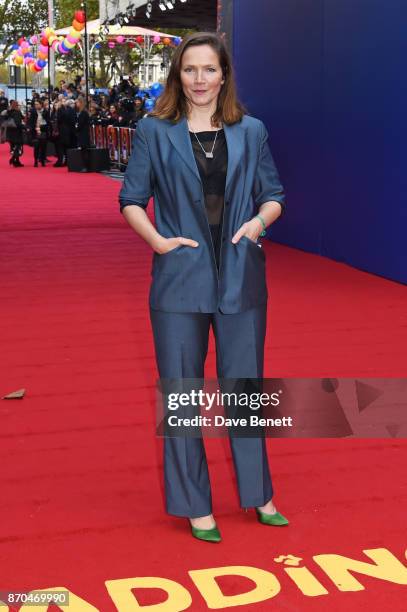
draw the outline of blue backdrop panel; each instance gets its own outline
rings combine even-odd
[[[361,269],[407,283],[407,191],[406,186],[407,138],[406,122],[407,102],[406,74],[407,48],[407,3],[400,0],[261,0],[235,1],[233,47],[239,94],[250,113],[263,119],[269,130],[271,148],[287,193],[287,215],[272,228],[273,240],[348,263]]]

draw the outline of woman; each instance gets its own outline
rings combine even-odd
[[[184,39],[174,54],[165,90],[157,101],[155,111],[139,121],[134,140],[134,146],[119,198],[121,210],[128,223],[154,250],[151,288],[149,301],[158,371],[161,379],[203,379],[210,324],[214,331],[217,353],[217,374],[219,379],[262,378],[267,299],[264,254],[256,243],[260,234],[280,216],[285,205],[284,193],[267,143],[268,135],[263,122],[244,114],[244,108],[237,99],[232,63],[223,41],[215,33],[197,32]],[[166,505],[168,513],[189,518],[193,536],[206,541],[219,542],[221,537],[213,515],[208,471],[202,437],[164,437],[164,462]],[[238,484],[241,507],[256,507],[258,520],[264,525],[285,525],[289,523],[275,508],[264,437],[234,437],[230,439]],[[150,221],[145,210],[152,194],[154,198],[156,228]]]
[[[23,167],[23,165],[20,161],[20,156],[22,155],[23,147],[23,133],[24,127],[23,116],[20,109],[18,101],[12,99],[9,110],[5,113],[5,117],[8,122],[6,132],[6,138],[10,145],[11,153],[9,164],[15,167]]]
[[[137,127],[137,124],[140,119],[146,114],[146,110],[144,108],[144,101],[142,97],[141,96],[137,96],[134,101],[134,111],[133,111],[131,119],[129,123],[129,127],[133,129]]]
[[[49,110],[44,107],[44,102],[39,99],[35,99],[33,108],[31,109],[28,121],[28,125],[31,133],[31,140],[34,150],[34,167],[38,167],[38,162],[40,162],[41,166],[45,167],[47,144],[51,129],[50,116]]]
[[[76,119],[76,133],[77,145],[82,151],[83,167],[82,172],[87,172],[89,163],[88,154],[88,149],[90,146],[90,118],[86,106],[85,99],[81,96],[79,96],[76,101],[76,108],[77,112]]]
[[[105,126],[109,125],[113,126],[117,126],[118,124],[118,114],[116,106],[112,103],[109,107],[108,111],[103,113],[103,115],[102,124]]]

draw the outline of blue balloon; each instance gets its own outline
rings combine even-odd
[[[175,37],[174,40],[175,45],[178,46],[182,41],[183,40],[179,37]]]
[[[46,61],[42,59],[39,59],[37,62],[38,66],[42,68],[44,68],[46,65]]]
[[[150,90],[152,96],[157,97],[162,93],[163,89],[163,85],[160,83],[155,83],[151,85]]]
[[[146,111],[149,111],[153,109],[155,104],[154,100],[150,99],[146,99],[144,103],[144,107]]]
[[[13,44],[11,48],[12,50],[16,50],[20,47],[16,44],[15,44],[14,45]]]

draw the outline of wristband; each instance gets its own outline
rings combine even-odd
[[[258,218],[260,221],[263,227],[263,231],[260,234],[260,236],[265,236],[266,234],[266,225],[262,217],[259,214],[254,217],[254,218]]]

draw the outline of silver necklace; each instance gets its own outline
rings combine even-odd
[[[206,157],[207,158],[212,158],[214,157],[213,153],[216,142],[218,130],[216,130],[215,137],[212,148],[213,149],[209,152],[206,151],[199,140],[195,131],[191,130],[194,134],[200,146]]]

